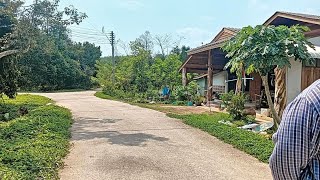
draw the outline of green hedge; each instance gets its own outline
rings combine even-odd
[[[62,163],[62,158],[68,153],[70,133],[69,128],[71,127],[72,119],[70,111],[64,108],[52,105],[44,105],[52,100],[39,96],[23,95],[14,100],[8,100],[8,103],[19,105],[32,104],[31,109],[32,109],[27,116],[21,117],[4,123],[0,123],[0,179],[58,179],[57,170]]]
[[[248,131],[243,130],[235,127],[231,127],[217,122],[223,119],[226,120],[230,117],[226,114],[220,113],[216,113],[212,115],[202,114],[198,115],[192,114],[194,115],[183,115],[169,114],[167,115],[173,118],[181,119],[187,124],[205,131],[225,142],[232,145],[237,148],[255,157],[261,161],[267,163],[270,156],[273,150],[274,146],[273,142],[269,139],[264,136]]]

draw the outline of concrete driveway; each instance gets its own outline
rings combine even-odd
[[[75,121],[72,127],[72,146],[71,151],[65,160],[65,166],[60,172],[61,179],[66,180],[86,180],[125,179],[132,180],[141,179],[145,180],[154,179],[185,179],[196,180],[200,179],[221,180],[231,179],[256,180],[272,179],[270,171],[267,164],[261,163],[254,158],[240,151],[208,134],[197,129],[192,128],[175,119],[169,118],[163,113],[130,105],[124,103],[96,98],[93,91],[88,91],[84,92],[74,92],[39,94],[53,99],[60,105],[68,108],[72,111]]]

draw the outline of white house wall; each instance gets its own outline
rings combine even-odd
[[[289,62],[291,62],[291,68],[287,68],[286,80],[287,90],[287,104],[288,104],[294,100],[301,92],[301,83],[302,67],[302,63],[298,62],[300,61],[294,61],[293,59]],[[313,37],[315,38],[310,38],[309,41],[310,42],[317,46],[320,46],[320,37]]]
[[[213,76],[213,85],[221,86],[225,86],[226,85],[225,80],[227,80],[227,72],[225,71],[218,73],[214,75]]]
[[[228,84],[224,82],[227,80],[228,80],[228,75],[227,71],[223,71],[219,73],[218,73],[213,76],[213,85],[216,86],[225,86],[225,92],[229,91],[228,90]]]
[[[207,79],[205,78],[200,78],[202,79],[198,79],[197,82],[197,83],[199,87],[199,92],[201,96],[205,96],[206,94],[205,93],[207,89],[206,83]]]
[[[302,65],[303,64],[298,61],[296,61],[292,59],[291,61],[290,59],[291,64],[291,68],[287,68],[286,80],[287,94],[287,102],[288,104],[294,100],[301,92],[301,81]]]
[[[225,86],[225,92],[229,91],[228,90],[228,84],[224,82],[228,79],[228,75],[227,71],[224,71],[213,75],[213,85],[216,86]],[[202,96],[203,96],[207,95],[205,93],[207,89],[207,78],[203,77],[205,78],[203,78],[196,80],[198,85],[199,85],[199,91]]]

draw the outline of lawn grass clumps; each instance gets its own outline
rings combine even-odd
[[[274,146],[272,140],[265,137],[265,136],[241,129],[222,124],[217,121],[223,120],[227,120],[231,117],[227,114],[221,113],[215,113],[213,114],[199,114],[185,115],[169,114],[167,115],[173,118],[182,119],[185,123],[189,125],[200,129],[207,132],[212,135],[227,143],[232,145],[236,148],[241,150],[255,157],[261,161],[267,163],[269,158],[272,153]]]
[[[70,111],[64,108],[52,105],[45,105],[52,101],[45,97],[29,95],[22,95],[13,100],[5,100],[9,104],[14,104],[18,106],[22,105],[26,105],[30,108],[28,115],[5,122],[0,123],[0,179],[58,179],[57,169],[62,165],[62,158],[68,153],[70,133],[69,128],[71,127],[72,119]]]
[[[20,95],[18,96],[14,99],[10,99],[5,96],[3,100],[5,101],[3,102],[1,98],[0,101],[0,114],[4,113],[8,113],[10,115],[9,116],[8,120],[5,120],[6,121],[14,119],[20,116],[19,111],[20,108],[26,109],[26,110],[30,111],[40,106],[48,104],[53,102],[51,99],[42,97],[43,96],[25,94],[24,95]],[[3,121],[4,121],[4,119],[0,118],[0,122]]]
[[[116,100],[116,98],[106,94],[101,91],[100,92],[96,92],[94,95],[99,98],[103,99]]]

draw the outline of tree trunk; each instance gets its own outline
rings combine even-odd
[[[270,93],[268,81],[268,77],[266,76],[262,76],[261,74],[261,78],[263,83],[265,87],[265,90],[266,94],[269,107],[271,110],[273,116],[273,120],[275,128],[278,128],[279,122],[280,124],[280,119],[278,115],[275,110],[274,105],[272,101],[271,95]]]
[[[275,73],[275,102],[274,106],[275,110],[280,118],[281,118],[284,110],[286,106],[287,101],[286,92],[286,68],[282,68],[282,69],[277,67],[274,71]]]
[[[1,52],[0,55],[0,59],[7,56],[18,53],[18,50],[6,50],[8,51]]]
[[[188,69],[184,68],[182,70],[182,85],[185,86],[187,85],[187,70]]]
[[[242,78],[240,78],[238,77],[236,84],[236,90],[235,94],[237,94],[241,93],[242,89]]]
[[[236,90],[235,94],[238,94],[242,92],[242,86],[243,70],[243,63],[240,63],[238,69],[236,73],[237,75]]]

